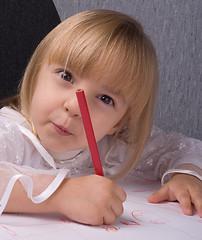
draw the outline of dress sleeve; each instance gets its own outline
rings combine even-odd
[[[16,124],[9,121],[4,120],[0,120],[0,214],[2,213],[7,203],[13,188],[16,181],[20,181],[26,192],[28,197],[35,203],[39,203],[44,201],[51,196],[54,192],[59,186],[63,180],[68,174],[70,170],[64,169],[53,169],[49,167],[43,168],[40,161],[38,167],[34,163],[34,167],[26,165],[28,162],[31,166],[31,161],[26,161],[25,156],[25,139],[23,135],[19,129]],[[33,156],[37,156],[35,148],[35,155],[34,153],[34,147],[32,145]],[[33,159],[34,161],[39,159]]]
[[[168,181],[171,177],[173,173],[181,173],[190,174],[197,177],[197,178],[202,179],[202,142],[199,140],[191,138],[188,138],[181,134],[174,132],[166,133],[158,128],[154,127],[150,137],[146,146],[142,154],[141,158],[133,172],[145,178],[150,180],[154,180],[161,179],[162,184]]]

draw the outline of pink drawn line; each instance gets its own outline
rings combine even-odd
[[[0,227],[1,227],[6,230],[8,234],[14,237],[18,237],[19,235],[15,232],[11,230],[7,227],[3,225],[0,225]]]

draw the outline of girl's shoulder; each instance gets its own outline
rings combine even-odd
[[[22,120],[20,114],[19,114],[15,111],[9,108],[5,107],[1,109],[0,110],[0,143],[1,141],[0,148],[0,161],[5,161],[15,163],[19,165],[24,153],[24,139],[22,133],[19,128],[18,125]]]
[[[22,120],[19,113],[16,111],[8,107],[2,107],[4,108],[0,109],[0,138],[1,138],[7,134],[14,134],[14,133],[19,131],[18,127],[16,126],[22,122]]]
[[[31,128],[31,127],[26,118],[19,112],[9,107],[4,107],[0,109],[0,125],[2,125],[2,122],[9,122],[14,125],[17,125],[18,124],[23,126],[29,129]]]

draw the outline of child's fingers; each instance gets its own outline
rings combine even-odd
[[[108,225],[113,224],[116,218],[116,217],[112,209],[109,209],[104,215],[103,219],[103,223],[101,224],[107,224]]]
[[[115,191],[118,198],[119,198],[122,203],[125,202],[125,201],[127,197],[126,193],[125,192],[121,186],[120,185],[116,185],[116,187]]]
[[[200,200],[195,202],[194,204],[198,213],[201,219],[202,217],[202,202],[201,201],[202,197]]]
[[[190,195],[188,191],[179,191],[176,197],[177,200],[180,204],[185,215],[192,215],[192,207],[191,202]]]
[[[115,200],[111,202],[111,207],[110,205],[108,209],[107,207],[105,214],[104,212],[104,216],[103,223],[106,224],[112,224],[115,220],[115,219],[121,215],[122,215],[122,214],[124,210],[123,205],[119,198],[115,198],[117,199],[113,199]]]
[[[202,192],[200,191],[196,191],[194,192],[190,192],[192,201],[193,205],[194,204],[197,211],[200,217],[202,218]]]
[[[121,215],[122,215],[122,214],[124,210],[122,202],[118,199],[115,201],[114,202],[111,207],[112,210],[115,216],[117,217]]]
[[[167,187],[165,186],[162,187],[157,191],[148,197],[148,201],[151,203],[157,203],[167,200],[169,200],[169,191]]]
[[[175,201],[177,200],[180,204],[185,215],[192,215],[193,211],[192,210],[192,203],[194,204],[198,213],[201,218],[202,216],[202,182],[196,178],[192,176],[183,174],[177,174],[159,190],[152,195],[148,197],[148,201],[152,203],[156,203],[161,202],[166,200],[171,201]]]

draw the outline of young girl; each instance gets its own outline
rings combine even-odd
[[[58,212],[77,222],[94,225],[105,224],[111,224],[123,211],[123,202],[127,199],[123,188],[110,179],[123,177],[130,173],[145,179],[152,180],[161,179],[163,185],[161,189],[148,198],[149,202],[173,201],[178,200],[185,214],[192,215],[191,202],[195,205],[200,217],[202,217],[202,144],[199,140],[189,139],[175,133],[167,134],[154,127],[151,131],[158,77],[156,56],[152,43],[143,31],[141,25],[127,15],[108,10],[91,10],[74,15],[60,24],[45,37],[34,53],[26,69],[17,101],[9,107],[3,107],[0,111],[0,161],[0,206],[1,212]],[[94,174],[83,126],[76,95],[76,89],[84,89],[106,178]]]

